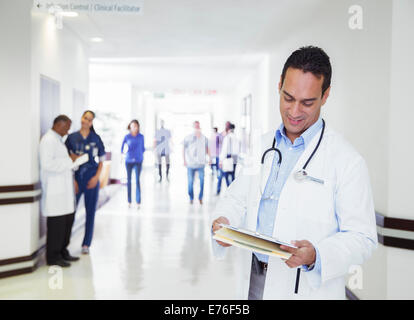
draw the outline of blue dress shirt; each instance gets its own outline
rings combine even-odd
[[[303,152],[313,138],[322,128],[322,119],[320,118],[316,122],[303,133],[300,137],[296,138],[293,144],[286,135],[283,123],[276,131],[275,135],[277,148],[279,149],[282,155],[282,161],[280,167],[278,165],[279,156],[275,151],[274,153],[271,171],[269,176],[262,196],[260,202],[257,220],[256,232],[269,236],[273,236],[274,223],[277,212],[279,198],[282,190],[285,183]],[[254,253],[260,261],[267,263],[269,256],[255,252]],[[320,271],[320,257],[316,248],[316,254],[315,269]],[[301,267],[306,271],[309,271],[306,265]]]

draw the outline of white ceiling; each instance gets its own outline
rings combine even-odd
[[[90,70],[90,81],[95,82],[129,82],[143,90],[157,90],[161,91],[178,89],[191,90],[209,90],[232,91],[243,78],[252,73],[255,69],[258,63],[262,62],[263,56],[257,55],[245,56],[205,57],[163,57],[155,58],[111,59],[107,58],[91,59]]]
[[[231,90],[262,61],[264,54],[290,34],[297,24],[306,25],[306,21],[311,21],[319,10],[323,0],[144,0],[143,13],[139,15],[80,14],[79,18],[64,18],[64,25],[75,33],[88,45],[91,59],[90,77],[92,81],[130,82],[136,86],[150,90],[162,90],[175,88],[188,89],[204,89]],[[91,37],[101,37],[105,40],[100,43],[90,43]]]
[[[90,48],[91,57],[135,57],[220,56],[262,53],[288,34],[292,26],[312,18],[322,2],[327,0],[174,0],[144,0],[143,11],[142,15],[118,15],[98,14],[90,15],[82,13],[78,18],[64,18],[64,24],[76,33],[88,44],[91,37],[102,37],[105,41],[101,43],[91,43]]]

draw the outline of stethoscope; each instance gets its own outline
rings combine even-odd
[[[323,180],[315,178],[311,176],[307,173],[306,169],[309,163],[318,149],[322,140],[324,135],[325,126],[325,122],[322,118],[322,128],[320,136],[317,144],[312,153],[302,168],[294,173],[294,177],[296,181],[301,182],[307,180],[313,181],[321,184],[325,184]],[[282,155],[279,149],[275,148],[276,143],[276,139],[274,136],[273,140],[272,147],[266,150],[263,154],[261,160],[262,168],[265,161],[266,156],[269,152],[274,151],[278,154],[278,162],[277,164],[280,169],[282,161]],[[277,180],[279,171],[277,171],[276,181]],[[261,190],[261,194],[265,193]],[[268,197],[271,198],[273,197]]]
[[[296,181],[301,182],[307,180],[313,181],[321,184],[325,184],[323,180],[319,179],[309,176],[306,170],[309,163],[318,149],[322,140],[324,135],[325,126],[325,122],[322,118],[322,128],[320,136],[318,142],[313,151],[302,168],[294,173],[294,177]],[[276,143],[276,139],[274,136],[273,140],[272,147],[266,150],[263,154],[261,160],[261,167],[263,167],[267,153],[274,151],[278,154],[279,158],[278,159],[278,165],[279,170],[282,162],[282,155],[279,149],[275,148]],[[297,271],[295,287],[295,294],[298,294],[298,289],[300,277],[300,272],[301,268],[298,268]],[[264,200],[269,199],[273,199],[273,195],[266,198],[261,198]],[[261,184],[260,189],[262,197],[264,193],[262,190]],[[277,180],[279,171],[278,169],[275,181]]]

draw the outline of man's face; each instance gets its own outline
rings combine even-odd
[[[318,120],[320,113],[321,106],[324,105],[329,95],[330,86],[325,92],[322,97],[322,90],[323,76],[318,78],[310,72],[304,73],[301,69],[288,68],[283,84],[279,82],[280,100],[280,112],[286,131],[287,136],[293,141],[298,137]]]
[[[68,134],[69,131],[71,126],[71,121],[61,121],[56,124],[55,129],[56,132],[63,137]]]

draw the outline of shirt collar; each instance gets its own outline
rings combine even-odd
[[[51,131],[53,135],[61,141],[63,141],[63,138],[65,137],[63,137],[56,132],[55,130],[51,129],[50,128],[50,133]]]
[[[303,133],[300,137],[296,138],[293,144],[293,146],[298,146],[304,144],[305,148],[310,142],[315,135],[322,127],[322,120],[320,117],[316,122]],[[283,122],[280,126],[276,131],[275,136],[277,144],[277,146],[282,138],[288,143],[291,144],[291,143],[290,139],[286,136],[285,132],[285,128]]]

